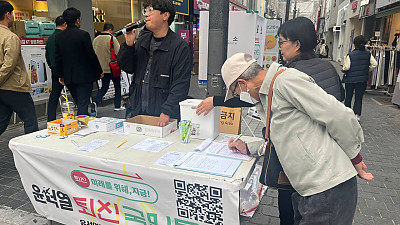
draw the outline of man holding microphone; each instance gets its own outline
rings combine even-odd
[[[126,42],[122,44],[118,56],[118,63],[122,70],[135,75],[130,86],[130,97],[127,107],[127,118],[139,115],[144,115],[159,116],[158,126],[166,126],[171,118],[180,119],[179,102],[186,99],[190,85],[190,79],[192,67],[192,55],[188,44],[168,27],[174,21],[175,11],[174,7],[169,0],[149,0],[144,5],[143,15],[145,16],[146,26],[140,36],[136,38],[135,30],[126,33],[125,38]]]

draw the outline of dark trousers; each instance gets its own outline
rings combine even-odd
[[[24,124],[24,130],[25,134],[33,132],[38,131],[38,123],[35,109],[33,101],[30,93],[19,92],[4,90],[0,90],[0,135],[5,131],[9,123],[12,116],[13,111],[17,113],[18,116],[23,120]]]
[[[365,92],[367,84],[366,82],[362,82],[358,83],[345,83],[346,95],[345,102],[345,106],[351,108],[351,104],[354,90],[355,90],[355,100],[353,108],[354,113],[360,116],[361,116],[362,106],[362,102],[363,96]]]
[[[98,92],[94,100],[97,104],[101,102],[104,96],[109,88],[110,80],[113,82],[115,90],[114,104],[115,108],[120,108],[121,106],[121,77],[114,78],[112,74],[110,73],[106,73],[102,79],[102,86],[100,90]]]
[[[72,96],[78,108],[77,115],[89,115],[88,110],[88,106],[90,103],[90,99],[93,87],[93,83],[86,83],[84,84],[70,84],[66,85]]]
[[[292,198],[294,213],[294,220],[296,225],[350,225],[352,224],[357,204],[357,178],[354,177],[332,188],[320,193],[305,197],[301,196],[296,192],[293,193]]]
[[[278,207],[279,211],[280,225],[293,225],[294,223],[294,212],[292,202],[292,194],[296,191],[292,190],[284,190],[278,189]]]
[[[52,89],[49,97],[47,113],[48,115],[48,121],[52,121],[56,119],[56,114],[57,106],[59,102],[59,98],[61,94],[61,92],[64,86],[59,82],[58,78],[53,78],[52,81]]]

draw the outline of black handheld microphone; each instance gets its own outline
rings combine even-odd
[[[140,20],[124,28],[119,30],[114,33],[114,36],[117,37],[128,32],[133,30],[134,29],[142,27],[146,24],[145,20]]]

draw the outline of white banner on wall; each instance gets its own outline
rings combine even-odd
[[[29,77],[31,85],[33,91],[31,94],[34,101],[44,100],[49,98],[50,93],[51,89],[51,71],[47,64],[45,56],[45,45],[21,45],[21,51]]]
[[[263,64],[264,43],[265,37],[266,23],[266,19],[257,15],[258,14],[247,13],[244,11],[231,11],[229,17],[228,42],[228,47],[227,56],[228,58],[232,56],[237,53],[247,53],[252,55],[256,59],[258,64],[262,66]]]
[[[58,151],[54,155],[54,150],[30,146],[16,142],[12,140],[9,147],[13,152],[15,163],[21,178],[25,190],[37,212],[49,219],[70,225],[93,224],[110,225],[114,224],[123,225],[204,225],[208,224],[227,225],[239,225],[239,191],[228,190],[227,186],[224,182],[197,176],[123,163],[116,161],[75,154],[70,152]],[[108,154],[116,154],[114,150]]]
[[[257,61],[259,65],[263,66],[263,61],[265,41],[266,23],[266,19],[256,14],[251,13],[247,13],[244,11],[230,11],[229,14],[228,40],[227,53],[228,58],[237,53],[247,53],[252,55]],[[200,14],[199,59],[199,82],[203,83],[207,81],[208,57],[208,46],[209,24],[209,11],[201,11]]]
[[[278,62],[279,58],[279,37],[277,34],[277,32],[280,26],[280,20],[272,20],[268,19],[266,23],[267,23],[266,28],[264,54],[264,68],[269,68],[272,63],[274,62]]]

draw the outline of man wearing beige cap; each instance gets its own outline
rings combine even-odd
[[[276,63],[272,64],[268,71],[263,70],[248,54],[238,53],[227,59],[222,68],[222,76],[227,88],[225,102],[235,96],[240,96],[241,101],[249,102],[256,105],[259,114],[265,125],[269,86],[275,74],[280,70],[284,70],[276,79],[273,85],[273,89],[270,131],[270,139],[274,145],[277,155],[285,173],[296,192],[292,194],[293,207],[295,214],[295,224],[305,224],[318,222],[318,224],[351,224],[353,219],[357,202],[357,182],[355,174],[366,180],[374,179],[372,174],[365,172],[366,167],[359,152],[364,139],[362,130],[352,111],[346,107],[318,86],[310,76],[292,68],[287,69]],[[251,154],[258,148],[254,146],[248,146],[240,140],[235,142],[229,141],[229,149],[246,154]]]

